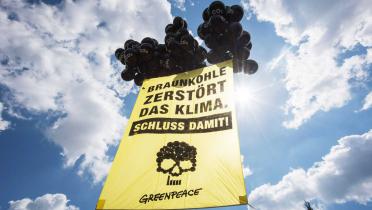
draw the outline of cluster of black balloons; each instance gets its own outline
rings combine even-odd
[[[252,46],[250,39],[250,34],[241,27],[240,21],[245,13],[240,5],[226,6],[220,1],[214,1],[203,11],[203,18],[204,22],[198,27],[198,36],[204,40],[206,46],[211,49],[209,52],[199,44],[189,32],[187,28],[187,22],[180,17],[175,17],[172,24],[168,24],[165,28],[166,35],[164,39],[165,44],[159,44],[157,40],[147,37],[140,42],[131,39],[124,42],[124,48],[120,48],[115,51],[115,56],[120,62],[126,66],[121,75],[122,79],[126,81],[134,80],[136,85],[141,86],[145,78],[151,78],[184,72],[206,66],[205,59],[210,63],[213,64],[233,58],[234,72],[244,72],[250,74],[256,73],[259,65],[253,60],[248,60]]]
[[[120,48],[115,51],[115,56],[120,62],[127,67],[122,71],[121,76],[123,80],[128,81],[134,80],[135,84],[139,86],[141,85],[148,74],[159,71],[159,65],[161,56],[165,55],[161,51],[165,46],[160,46],[156,40],[148,37],[146,37],[140,43],[131,39],[126,41],[124,45],[124,49]]]
[[[166,48],[169,53],[169,69],[176,73],[185,71],[206,66],[205,61],[207,52],[206,49],[199,45],[199,44],[189,32],[187,29],[187,22],[180,17],[175,17],[172,24],[168,24],[165,29],[166,36],[164,40],[165,42]]]
[[[168,24],[165,29],[166,35],[165,40],[165,44],[159,44],[157,40],[149,37],[144,38],[140,43],[131,39],[126,41],[123,48],[120,48],[115,51],[115,56],[122,64],[126,65],[126,67],[121,74],[122,79],[126,81],[134,80],[136,85],[141,86],[145,78],[151,78],[178,73],[206,66],[205,62],[207,51],[202,47],[197,42],[187,29],[187,22],[180,17],[175,17],[172,24]]]
[[[240,72],[244,71],[245,73],[252,74],[256,72],[258,68],[258,66],[256,62],[252,60],[248,60],[252,46],[250,35],[247,31],[243,30],[242,25],[239,23],[243,17],[244,11],[242,7],[238,5],[229,6],[225,6],[223,2],[219,1],[213,1],[203,12],[203,23],[198,26],[198,36],[204,40],[206,46],[211,49],[207,55],[208,62],[214,64],[229,59],[233,58],[235,72]]]

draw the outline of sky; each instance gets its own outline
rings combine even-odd
[[[125,82],[120,79],[120,72],[124,67],[114,59],[114,51],[130,38],[137,40],[150,36],[162,41],[165,35],[164,28],[176,15],[185,18],[193,34],[197,39],[197,26],[202,23],[201,13],[212,1],[180,0],[149,0],[145,1],[129,0],[86,1],[60,0],[1,0],[0,5],[0,163],[0,210],[83,210],[94,209],[99,195],[137,96],[138,88],[131,82]],[[245,30],[250,32],[253,45],[250,57],[259,63],[259,71],[253,75],[238,74],[234,76],[241,152],[249,201],[256,209],[297,210],[302,208],[304,200],[310,201],[317,210],[364,210],[372,208],[372,65],[372,10],[369,0],[324,0],[304,1],[282,0],[237,0],[224,2],[228,5],[239,4],[244,7],[245,15],[241,22]],[[246,205],[221,209],[250,209]]]

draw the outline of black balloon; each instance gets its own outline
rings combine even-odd
[[[143,74],[139,73],[135,75],[134,80],[134,81],[137,86],[141,86],[142,85],[145,78]]]
[[[227,52],[220,51],[216,50],[212,50],[207,53],[207,61],[210,63],[219,63],[229,59],[231,59],[231,55]]]
[[[220,1],[215,1],[211,3],[208,9],[209,16],[220,15],[225,15],[226,12],[225,8],[226,10],[224,3]]]
[[[238,43],[236,44],[241,45],[245,45],[249,43],[250,41],[250,35],[247,31],[243,31],[241,35],[242,36],[239,36],[237,41]]]
[[[125,64],[131,66],[135,66],[138,60],[139,52],[139,50],[135,48],[129,48],[124,51],[124,60]]]
[[[115,52],[115,56],[121,63],[125,65],[124,56],[124,52],[125,50],[121,48],[118,48]]]
[[[198,36],[202,39],[204,39],[207,34],[209,33],[208,31],[208,27],[207,23],[203,23],[200,25],[199,26],[197,30]]]
[[[241,21],[242,17],[243,19],[244,12],[243,8],[241,6],[237,5],[232,5],[234,6],[231,6],[232,13],[229,16],[229,21],[233,22],[237,22]]]
[[[121,78],[125,81],[130,81],[134,79],[135,73],[134,69],[132,69],[127,67],[127,68],[123,70],[121,74]]]
[[[258,65],[256,61],[252,60],[248,59],[250,60],[244,60],[244,72],[250,74],[254,74],[258,69]]]
[[[203,12],[202,16],[204,21],[208,21],[209,17],[209,12],[207,7]]]
[[[187,22],[180,17],[179,18],[178,16],[174,18],[173,23],[174,27],[178,29],[185,28],[187,28]]]
[[[148,44],[150,44],[154,49],[158,44],[157,40],[153,39],[149,37],[144,38],[141,42],[141,44],[147,43]]]
[[[232,39],[236,39],[242,35],[243,29],[240,23],[238,22],[234,22],[230,24],[229,25],[229,29],[230,35]]]
[[[136,42],[134,40],[131,39],[127,40],[124,44],[124,49],[125,49],[132,48],[130,47],[133,42]]]
[[[174,24],[168,24],[165,28],[165,33],[167,34],[171,33],[175,33],[175,31],[176,31],[174,26],[172,25]]]
[[[131,40],[127,40],[124,45],[124,49],[133,48],[135,48],[140,45],[140,43],[136,41],[129,39]]]

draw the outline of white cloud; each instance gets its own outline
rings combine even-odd
[[[287,27],[293,20],[292,16],[289,13],[284,6],[282,1],[274,0],[241,0],[241,4],[242,4],[244,9],[248,11],[249,14],[252,10],[256,15],[258,20],[273,22],[275,25],[276,31],[278,35],[281,35],[283,30],[287,32],[288,27]]]
[[[44,196],[38,197],[34,200],[27,198],[15,201],[10,201],[9,203],[10,205],[9,210],[79,210],[79,208],[73,205],[68,205],[69,200],[67,200],[66,196],[63,194],[45,194]]]
[[[372,90],[371,93],[370,91],[366,97],[365,96],[363,107],[362,106],[361,110],[366,110],[372,107]]]
[[[338,144],[332,147],[329,153],[322,158],[322,161],[315,163],[312,167],[307,170],[301,169],[294,169],[286,175],[275,185],[269,184],[265,184],[254,189],[250,195],[251,204],[261,210],[272,209],[273,205],[278,210],[296,210],[302,207],[304,200],[314,200],[324,204],[339,203],[344,203],[350,201],[354,201],[361,204],[365,204],[372,201],[372,168],[370,162],[372,158],[372,129],[370,131],[361,135],[352,135],[344,137],[338,140]]]
[[[185,11],[186,10],[185,6],[186,0],[173,0],[174,3],[176,7],[182,11]]]
[[[356,2],[344,0],[336,3],[332,1],[307,1],[265,0],[243,1],[245,8],[254,13],[260,21],[267,21],[274,24],[277,35],[283,37],[292,47],[290,52],[286,51],[273,60],[272,64],[279,63],[278,59],[284,59],[286,72],[285,85],[289,93],[289,98],[284,108],[290,118],[282,124],[288,128],[297,128],[319,111],[325,111],[344,106],[351,98],[352,80],[362,80],[366,77],[368,68],[372,61],[370,49],[367,55],[357,55],[341,61],[342,65],[338,64],[338,55],[347,49],[351,49],[358,43],[365,47],[372,46],[372,20],[371,15],[372,9],[368,6],[370,2],[366,0]]]
[[[297,55],[290,53],[286,55],[287,63],[287,74],[285,79],[286,87],[289,92],[290,97],[287,101],[285,108],[286,113],[293,117],[282,124],[288,128],[297,128],[312,117],[317,111],[328,111],[332,109],[341,107],[347,103],[351,98],[351,91],[352,85],[350,79],[361,81],[366,78],[367,72],[365,68],[372,60],[367,60],[368,56],[362,55],[357,55],[345,60],[342,66],[338,67],[334,59],[330,55],[335,54],[334,49],[325,49],[316,55],[312,54],[313,49],[309,50],[306,44],[302,44]],[[322,61],[318,62],[320,58]]]
[[[2,119],[2,114],[4,107],[2,103],[0,101],[0,132],[5,130],[9,128],[10,124],[10,122]]]
[[[110,159],[106,153],[109,147],[117,145],[127,119],[122,114],[123,102],[121,98],[125,96],[130,92],[133,83],[127,83],[120,80],[120,72],[122,65],[110,60],[115,49],[121,46],[126,39],[133,38],[139,40],[149,35],[161,41],[164,36],[163,27],[171,21],[170,4],[166,1],[77,1],[67,0],[57,7],[44,4],[38,4],[30,5],[23,1],[2,1],[0,11],[0,31],[4,32],[0,38],[0,83],[8,88],[14,98],[14,102],[34,113],[48,113],[60,116],[56,122],[45,130],[45,134],[54,142],[62,147],[66,166],[73,166],[80,157],[84,157],[80,167],[79,175],[89,171],[95,183],[99,181],[105,176],[110,165]]]
[[[252,175],[253,173],[253,172],[250,168],[249,166],[245,165],[244,160],[244,155],[241,155],[241,160],[243,172],[244,178],[245,178]]]
[[[252,175],[253,173],[251,169],[247,166],[243,166],[243,172],[244,178],[245,178]]]

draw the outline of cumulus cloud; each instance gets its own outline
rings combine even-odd
[[[251,204],[261,210],[272,209],[273,205],[277,210],[297,210],[302,206],[304,200],[313,200],[317,201],[321,204],[342,203],[353,201],[363,204],[372,201],[372,168],[370,161],[372,158],[372,129],[370,131],[361,135],[354,135],[346,136],[338,140],[338,144],[332,147],[329,153],[322,158],[322,161],[316,163],[307,170],[301,169],[294,169],[282,178],[277,184],[273,185],[268,183],[258,187],[251,192],[250,197]]]
[[[307,44],[302,44],[297,55],[290,53],[286,55],[287,69],[287,74],[285,78],[286,87],[289,92],[290,96],[286,103],[285,108],[286,113],[292,116],[292,119],[286,121],[282,124],[288,128],[297,128],[312,117],[316,112],[321,111],[327,112],[332,109],[341,107],[351,100],[351,92],[352,84],[351,80],[358,81],[363,81],[367,76],[367,69],[372,61],[368,55],[356,55],[346,59],[341,66],[337,66],[336,62],[330,55],[335,54],[334,49],[327,49],[314,55],[312,50],[307,49]],[[320,58],[322,61],[318,62]]]
[[[47,5],[42,3],[31,5],[25,1],[12,1],[4,0],[0,8],[0,31],[7,32],[0,35],[0,83],[9,89],[15,103],[20,106],[35,114],[52,114],[59,117],[52,125],[46,128],[45,133],[50,140],[62,147],[66,166],[73,166],[78,159],[82,158],[79,174],[90,173],[94,182],[100,181],[106,174],[111,161],[106,153],[109,147],[117,145],[127,119],[122,114],[123,102],[122,98],[130,92],[133,84],[121,82],[120,75],[121,66],[112,57],[115,49],[121,46],[126,39],[132,38],[140,40],[148,35],[160,40],[164,35],[163,26],[171,21],[170,4],[166,1],[77,1],[67,0],[55,6]]]
[[[363,107],[362,106],[361,110],[366,110],[372,107],[372,90],[371,93],[370,91],[366,97],[365,96]]]
[[[372,9],[368,6],[370,2],[366,0],[356,2],[344,0],[336,3],[332,1],[307,1],[267,0],[251,0],[243,1],[246,9],[256,14],[258,20],[270,22],[274,24],[277,35],[282,37],[290,46],[292,50],[277,57],[285,60],[286,77],[284,81],[289,94],[289,98],[284,108],[290,118],[282,124],[288,128],[297,128],[319,111],[327,112],[333,108],[343,107],[351,98],[351,91],[352,81],[362,81],[367,76],[367,70],[370,66],[372,59],[370,49],[367,55],[356,55],[340,61],[339,55],[347,50],[351,50],[358,44],[364,47],[370,47],[372,43],[372,20],[371,15]],[[277,58],[273,59],[277,62]]]
[[[9,203],[10,205],[9,210],[79,210],[79,208],[73,205],[69,205],[68,203],[69,201],[64,194],[45,194],[44,196],[38,197],[34,200],[27,198],[15,201],[10,201]]]
[[[2,119],[2,114],[4,107],[2,103],[0,101],[0,132],[5,130],[8,129],[9,125],[10,127],[10,122]]]

